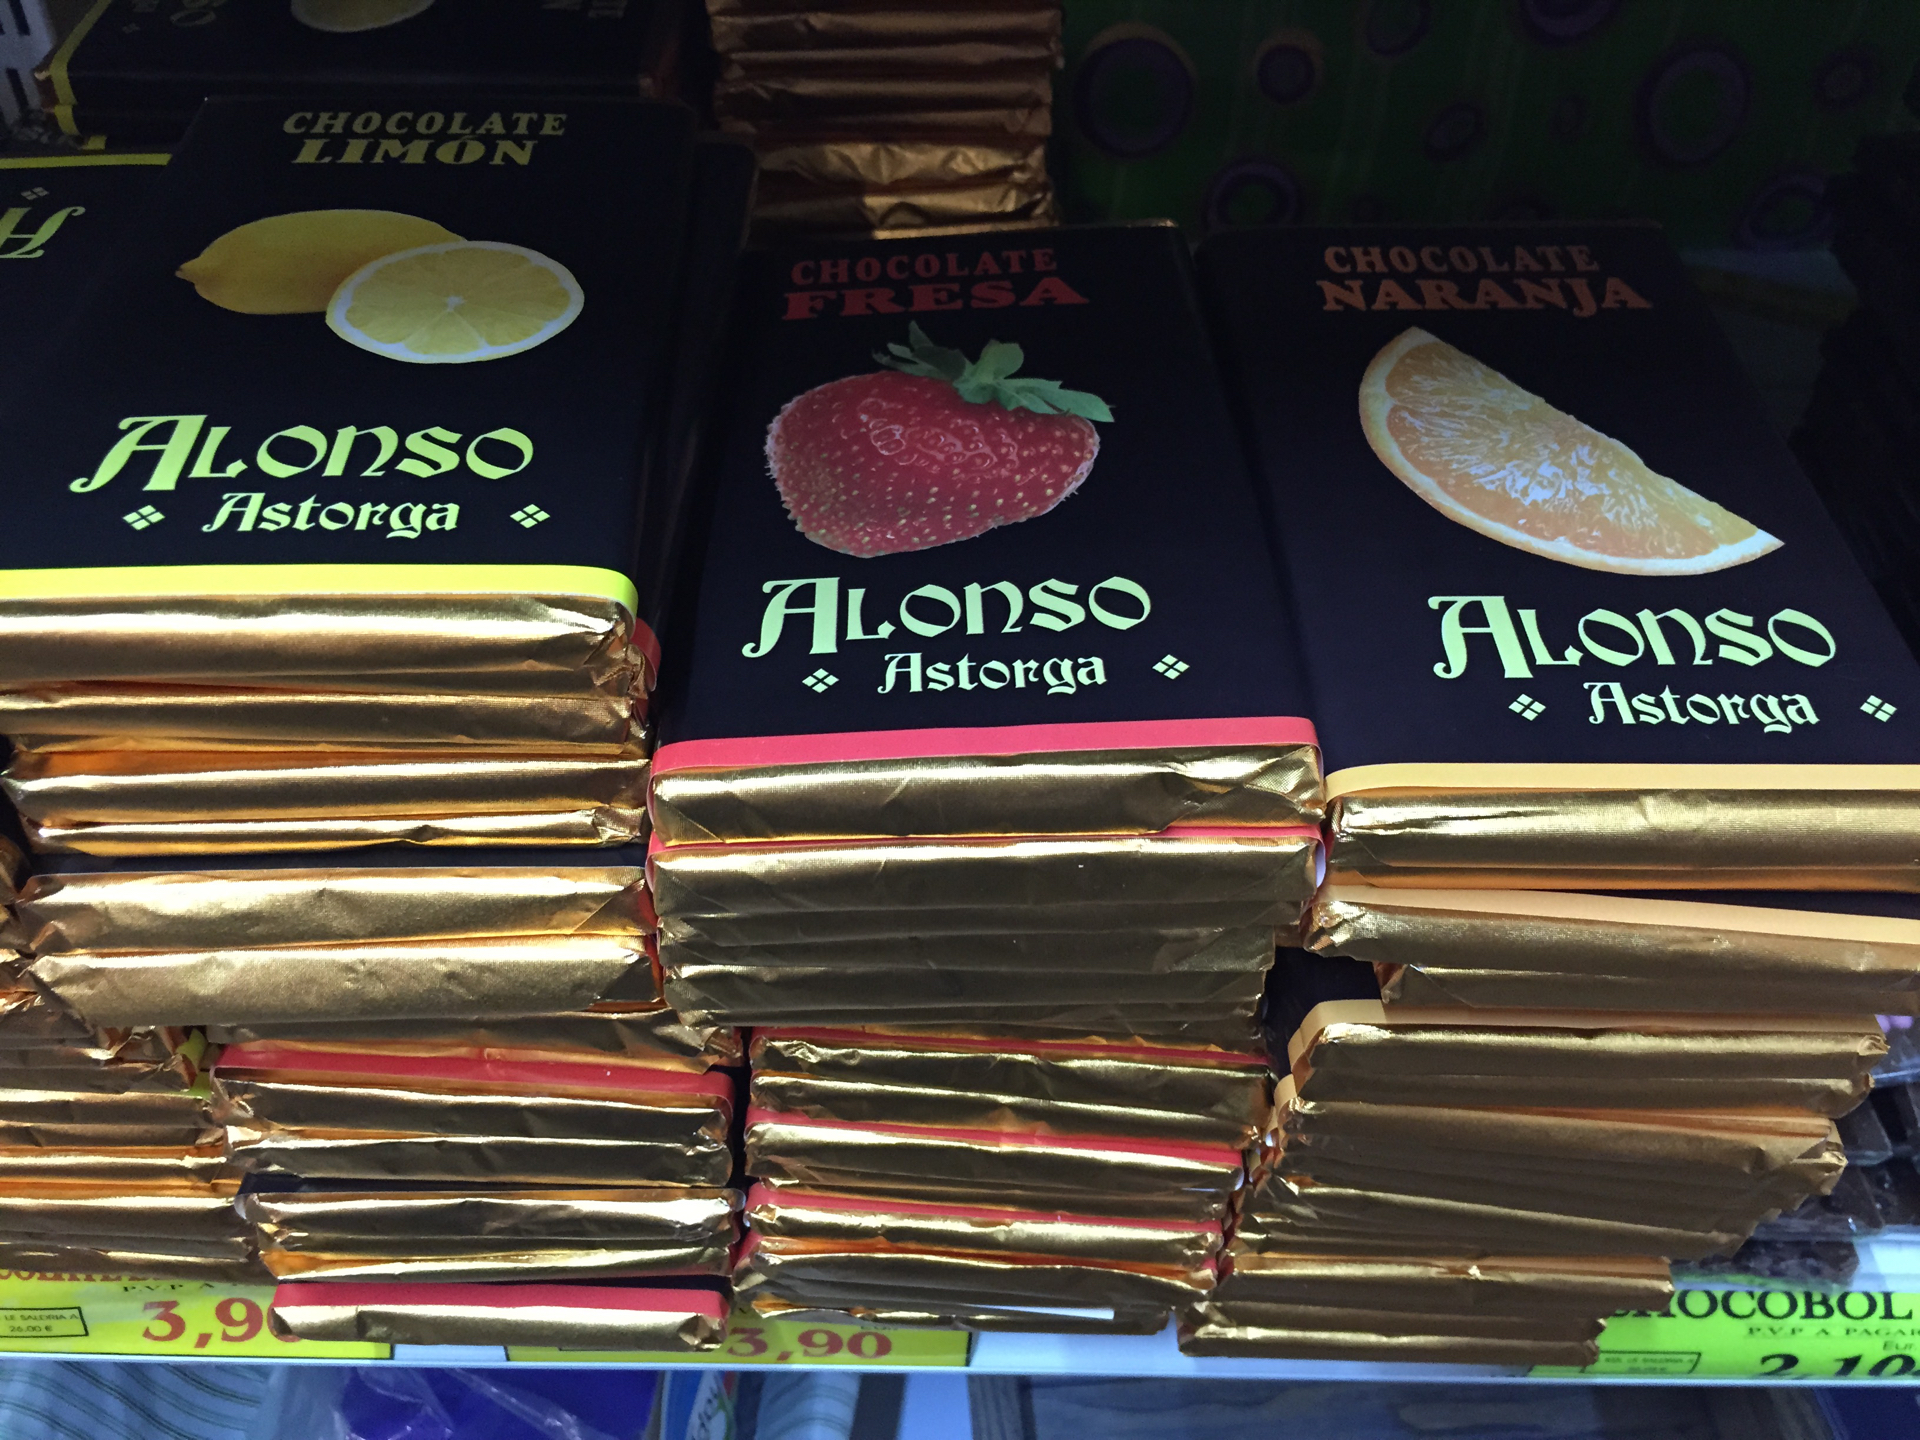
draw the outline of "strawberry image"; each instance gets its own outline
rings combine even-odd
[[[1080,486],[1100,450],[1094,421],[1111,422],[1111,411],[1099,398],[1046,380],[1015,376],[1025,357],[1019,345],[990,341],[973,363],[960,351],[937,346],[913,323],[907,345],[892,344],[874,358],[888,369],[831,381],[790,400],[768,428],[767,451],[770,470],[788,512],[804,536],[829,549],[862,558],[920,550],[960,541],[1047,513]]]

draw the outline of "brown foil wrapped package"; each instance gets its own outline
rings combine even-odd
[[[845,1324],[891,1328],[925,1328],[1003,1333],[1155,1335],[1165,1328],[1170,1313],[1165,1308],[1107,1310],[1113,1318],[1101,1318],[1093,1307],[1025,1307],[995,1311],[981,1306],[907,1308],[883,1303],[849,1303],[837,1306],[798,1303],[760,1292],[749,1297],[748,1311],[762,1318],[811,1324]]]
[[[72,1012],[39,990],[0,988],[0,1050],[38,1049],[42,1047],[75,1046],[107,1058],[116,1052],[124,1035],[107,1035],[88,1025]]]
[[[164,1024],[490,1018],[515,1016],[542,1009],[574,1011],[605,996],[645,1004],[660,998],[655,967],[639,938],[589,934],[378,944],[116,954],[81,952],[48,955],[33,963],[34,979],[88,1022],[104,1026],[140,1022]]]
[[[1510,1106],[1521,1096],[1537,1107],[1690,1109],[1752,1106],[1809,1109],[1830,1117],[1847,1113],[1868,1091],[1872,1067],[1885,1052],[1885,1039],[1874,1019],[1642,1015],[1518,1011],[1389,1011],[1375,1002],[1352,1001],[1319,1006],[1288,1042],[1294,1082],[1302,1098],[1419,1105]]]
[[[958,1202],[1012,1204],[1031,1209],[1098,1209],[1110,1215],[1217,1220],[1226,1214],[1243,1176],[1240,1151],[1227,1147],[1159,1140],[1052,1136],[1030,1133],[878,1124],[856,1125],[750,1110],[746,1122],[745,1169],[769,1182],[818,1189]]]
[[[223,1283],[259,1284],[274,1278],[256,1255],[244,1247],[236,1254],[201,1254],[175,1250],[142,1237],[102,1237],[92,1245],[70,1245],[54,1242],[0,1242],[0,1267],[13,1271],[47,1275],[80,1274],[149,1279],[165,1279]]]
[[[701,742],[663,747],[651,797],[655,823],[663,843],[841,837],[1005,836],[1011,817],[1026,836],[1153,836],[1174,826],[1283,827],[1317,823],[1322,813],[1317,748],[1310,744],[1168,746],[936,756],[778,764],[690,765]]]
[[[0,834],[0,905],[10,905],[17,896],[19,886],[25,875],[25,858],[18,846],[4,834]]]
[[[1058,68],[1062,52],[1058,36],[902,37],[891,42],[876,36],[877,43],[846,45],[811,43],[800,49],[732,49],[722,52],[718,79],[721,86],[738,87],[760,80],[783,81],[804,77],[898,80],[903,77],[924,77],[936,85],[979,72],[1010,81]]]
[[[774,1031],[757,1032],[750,1049],[755,1083],[792,1077],[870,1087],[877,1093],[969,1091],[1064,1107],[1080,1107],[1142,1118],[1144,1111],[1177,1117],[1183,1136],[1242,1146],[1267,1127],[1270,1118],[1266,1064],[1255,1056],[1137,1045],[984,1039],[961,1035],[910,1035],[882,1030]]]
[[[1039,970],[1161,976],[1191,973],[1201,986],[1216,972],[1265,972],[1273,963],[1274,931],[1270,925],[1227,929],[1161,929],[905,934],[797,941],[777,939],[733,946],[708,940],[697,921],[664,921],[659,939],[661,960],[668,969],[697,965],[897,972],[995,971],[1020,973]],[[781,921],[789,933],[793,923]]]
[[[1180,1306],[1194,1303],[1210,1292],[1214,1278],[1211,1269],[1182,1272],[1166,1269],[1104,1267],[1035,1257],[969,1255],[833,1245],[829,1242],[754,1239],[744,1247],[734,1269],[735,1291],[746,1298],[761,1290],[799,1302],[930,1301],[963,1306],[1046,1306],[1097,1308]]]
[[[72,951],[175,951],[533,935],[635,935],[647,928],[643,870],[637,865],[570,864],[549,866],[251,869],[149,872],[107,870],[91,873],[38,875],[25,883],[17,910],[32,949],[38,957]]]
[[[395,844],[455,847],[506,846],[616,846],[634,841],[645,833],[645,811],[608,807],[592,807],[573,810],[461,816],[365,818],[62,825],[30,821],[33,844],[42,852],[105,856],[200,855],[333,850]]]
[[[759,50],[783,52],[820,46],[885,45],[939,41],[1057,41],[1062,25],[1058,5],[1038,5],[1028,9],[959,7],[923,9],[904,4],[897,9],[851,10],[835,9],[724,13],[716,5],[710,23],[715,48],[723,54]]]
[[[1214,1297],[1215,1304],[1319,1305],[1526,1318],[1571,1313],[1604,1315],[1631,1309],[1657,1310],[1664,1307],[1673,1290],[1667,1262],[1650,1257],[1492,1256],[1480,1259],[1370,1255],[1262,1254],[1236,1239]]]
[[[735,989],[708,997],[691,993],[689,986],[668,995],[688,1020],[698,1023],[815,1027],[839,1023],[859,1025],[909,1024],[951,1028],[960,1024],[1001,1027],[1011,1034],[1022,1025],[1046,1034],[1077,1030],[1136,1037],[1150,1042],[1204,1039],[1210,1042],[1246,1044],[1255,1030],[1254,1000],[1235,1007],[1218,1003],[1180,1004],[1151,1000],[1133,1003],[1083,999],[1000,1005],[970,999],[958,1004],[906,1005],[879,1004],[870,1010],[853,1009],[838,993],[815,1000],[807,995]]]
[[[747,1195],[747,1221],[764,1246],[791,1241],[912,1251],[1036,1257],[1091,1264],[1150,1267],[1185,1274],[1209,1267],[1222,1244],[1221,1228],[1212,1222],[1114,1218],[1080,1214],[864,1198],[759,1184]]]
[[[1208,1313],[1237,1327],[1291,1331],[1357,1333],[1379,1337],[1431,1335],[1570,1343],[1594,1340],[1605,1329],[1606,1315],[1462,1316],[1416,1311],[1222,1301],[1216,1296],[1207,1307]]]
[[[338,1282],[281,1284],[276,1291],[269,1317],[274,1332],[310,1339],[416,1344],[527,1345],[582,1350],[697,1352],[717,1348],[724,1335],[728,1308],[720,1295],[706,1290],[615,1286],[439,1284]]]
[[[1248,1203],[1236,1236],[1261,1254],[1311,1250],[1331,1254],[1353,1253],[1494,1255],[1521,1251],[1540,1254],[1599,1255],[1655,1255],[1683,1261],[1730,1253],[1744,1241],[1748,1230],[1718,1231],[1600,1219],[1455,1200],[1393,1194],[1270,1176]]]
[[[877,134],[893,139],[923,137],[940,140],[964,137],[987,143],[1045,139],[1052,134],[1051,103],[983,108],[965,105],[929,110],[910,108],[903,101],[900,108],[837,116],[831,112],[746,115],[731,113],[723,107],[716,114],[722,132],[749,137],[761,144],[782,145],[870,139]]]
[[[831,120],[845,122],[857,116],[878,126],[883,118],[904,111],[918,110],[924,114],[963,111],[1017,112],[1051,106],[1052,68],[1031,65],[994,72],[938,75],[780,74],[763,72],[747,78],[724,80],[715,86],[713,101],[716,113],[747,120]],[[889,134],[897,132],[876,128],[870,133]]]
[[[59,1047],[14,1051],[0,1050],[0,1120],[16,1118],[15,1105],[23,1095],[91,1093],[107,1099],[137,1094],[144,1098],[176,1097],[195,1081],[197,1071],[193,1060],[178,1053],[148,1054],[158,1044],[150,1034],[128,1039],[125,1053],[109,1052],[105,1059],[96,1050]]]
[[[11,1127],[96,1128],[103,1129],[199,1131],[211,1123],[206,1101],[176,1085],[162,1090],[24,1089],[0,1086],[0,1123]]]
[[[261,1128],[230,1126],[227,1143],[236,1162],[252,1172],[290,1174],[323,1179],[522,1185],[589,1185],[720,1184],[731,1171],[725,1146],[699,1140],[650,1142],[568,1137],[542,1138],[474,1132],[455,1134],[433,1133],[409,1135],[315,1127]]]
[[[759,148],[761,185],[774,181],[785,187],[804,186],[826,189],[913,190],[940,187],[964,187],[989,182],[1018,186],[1030,192],[1047,185],[1044,144],[988,145],[969,139],[886,140],[852,139],[775,143]]]
[[[663,1187],[592,1189],[493,1190],[474,1193],[325,1190],[254,1193],[243,1198],[240,1211],[266,1242],[287,1253],[357,1250],[363,1254],[403,1255],[422,1241],[467,1248],[599,1244],[611,1249],[674,1246],[723,1247],[733,1241],[742,1199],[735,1190]]]
[[[1920,890],[1920,771],[1908,766],[1799,766],[1806,788],[1760,788],[1780,781],[1758,766],[1728,766],[1725,788],[1656,788],[1640,766],[1576,768],[1618,774],[1587,789],[1573,788],[1566,767],[1541,767],[1564,777],[1555,786],[1549,773],[1541,789],[1385,788],[1354,794],[1366,770],[1331,778],[1329,873],[1335,880],[1424,887],[1612,889]]]
[[[650,688],[650,668],[625,606],[594,594],[391,594],[318,595],[169,595],[10,597],[0,601],[0,691],[75,684],[157,683],[292,690],[460,694],[621,696]]]
[[[580,809],[636,810],[644,805],[648,761],[636,752],[617,759],[505,756],[481,758],[446,752],[397,757],[345,752],[318,762],[311,753],[150,753],[131,750],[16,754],[0,783],[25,820],[63,829],[89,825],[152,825],[174,823],[534,815]]]
[[[497,1242],[485,1247],[463,1247],[423,1241],[395,1255],[317,1251],[292,1253],[263,1244],[258,1263],[279,1280],[442,1282],[555,1282],[678,1276],[724,1276],[729,1273],[732,1245],[637,1248],[603,1244],[580,1247],[510,1247]]]
[[[177,1239],[222,1241],[244,1233],[244,1227],[234,1209],[231,1186],[222,1191],[204,1185],[197,1190],[136,1189],[130,1186],[94,1186],[14,1183],[0,1186],[0,1234],[15,1240],[22,1236],[45,1237],[65,1244],[74,1238],[142,1236],[148,1245],[160,1249]]]
[[[926,186],[880,191],[821,192],[809,186],[763,186],[754,211],[755,232],[794,230],[872,232],[961,224],[982,218],[1028,220],[1050,224],[1056,215],[1049,181],[1030,182],[1009,180],[963,186]]]
[[[222,1145],[218,1142],[190,1147],[140,1146],[97,1148],[51,1148],[32,1146],[0,1148],[0,1194],[24,1188],[51,1191],[68,1187],[84,1190],[124,1187],[144,1193],[188,1196],[212,1193],[232,1195],[238,1192],[241,1171],[227,1156]]]
[[[227,1045],[269,1040],[284,1048],[348,1049],[385,1054],[482,1060],[529,1061],[580,1061],[700,1070],[741,1064],[744,1051],[739,1033],[731,1028],[689,1025],[663,1004],[649,1007],[602,1004],[590,1009],[489,1022],[397,1021],[223,1025],[207,1027],[210,1043]]]
[[[294,749],[348,752],[457,749],[464,754],[563,755],[617,758],[643,737],[644,693],[564,695],[353,694],[120,685],[59,687],[0,694],[0,728],[22,752],[273,752]]]
[[[1524,1366],[1544,1365],[1586,1367],[1597,1358],[1598,1346],[1590,1341],[1536,1340],[1474,1336],[1399,1334],[1385,1335],[1356,1332],[1279,1329],[1235,1322],[1229,1309],[1204,1305],[1181,1322],[1179,1345],[1182,1354],[1193,1356],[1234,1356],[1386,1362],[1437,1362]]]
[[[648,869],[656,909],[665,918],[861,911],[893,926],[872,933],[928,932],[920,917],[897,912],[931,910],[1071,908],[1083,911],[1088,928],[1108,927],[1137,917],[1149,924],[1178,925],[1189,911],[1196,926],[1291,925],[1313,893],[1317,841],[1310,832],[1194,832],[1180,835],[1040,837],[668,846],[655,851]],[[1023,915],[1023,928],[1044,928]]]
[[[1303,943],[1308,950],[1373,962],[1381,977],[1381,1000],[1390,1007],[1461,1006],[1661,1011],[1776,1011],[1784,1013],[1920,1013],[1920,920],[1739,905],[1529,891],[1425,890],[1331,884],[1317,896],[1306,922]]]

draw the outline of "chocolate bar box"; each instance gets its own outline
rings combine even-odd
[[[633,619],[643,461],[662,400],[680,257],[691,117],[672,105],[566,100],[448,93],[443,102],[473,132],[449,139],[412,100],[354,94],[209,103],[161,181],[150,219],[118,246],[109,276],[13,407],[3,433],[12,516],[0,544],[0,685],[151,680],[350,689],[554,692],[599,686],[653,645]],[[369,122],[358,132],[310,133],[328,115]]]
[[[671,91],[680,8],[668,0],[585,0],[567,4],[536,0],[95,0],[74,23],[38,73],[50,111],[69,135],[107,134],[116,140],[176,140],[205,96],[270,95],[326,86],[355,107],[351,115],[316,118],[311,136],[350,139],[398,134],[382,125],[353,130],[367,92],[404,87],[419,122],[433,125],[424,135],[526,138],[538,135],[546,102],[558,99],[641,98]],[[490,110],[425,100],[421,87],[481,89],[515,98],[514,107],[495,118]]]
[[[936,239],[814,245],[760,259],[739,297],[739,363],[688,667],[662,730],[651,804],[666,843],[806,836],[1160,832],[1170,826],[1267,827],[1310,823],[1319,811],[1317,755],[1287,618],[1201,324],[1184,244],[1175,228],[1149,225],[951,235]]]
[[[1327,744],[1334,872],[1380,884],[1909,889],[1920,879],[1920,674],[1657,227],[1628,223],[1475,228],[1359,227],[1244,231],[1214,237],[1202,249],[1205,284],[1297,602],[1317,721]]]

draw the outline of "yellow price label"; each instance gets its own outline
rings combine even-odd
[[[508,1360],[534,1363],[579,1362],[646,1364],[695,1362],[732,1367],[787,1364],[808,1367],[838,1365],[964,1368],[968,1362],[970,1336],[963,1332],[926,1329],[896,1329],[764,1319],[744,1310],[731,1316],[727,1336],[719,1350],[693,1354],[681,1352],[601,1352],[542,1347],[508,1347]]]
[[[274,1286],[232,1285],[193,1281],[146,1280],[102,1275],[35,1275],[16,1272],[0,1275],[0,1351],[207,1358],[266,1357],[277,1359],[388,1359],[392,1347],[375,1343],[290,1340],[273,1335],[265,1321]]]
[[[1612,1318],[1600,1337],[1598,1361],[1586,1368],[1534,1367],[1535,1375],[1680,1376],[1889,1381],[1920,1376],[1920,1293],[1759,1286],[1750,1288],[1679,1288],[1663,1312],[1629,1312]]]

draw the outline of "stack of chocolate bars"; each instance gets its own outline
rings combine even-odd
[[[1913,341],[1920,315],[1920,145],[1909,135],[1886,135],[1862,143],[1854,172],[1831,180],[1826,193],[1838,221],[1831,246],[1859,293],[1859,307],[1823,340],[1824,368],[1792,444],[1859,560],[1912,647],[1920,652],[1920,590],[1912,579],[1920,547],[1920,467],[1914,459],[1920,440],[1920,348]]]
[[[520,5],[511,0],[293,0],[287,4],[159,9],[145,0],[86,0],[71,6],[60,39],[35,72],[45,109],[69,136],[102,137],[114,144],[177,142],[208,96],[261,96],[325,90],[340,109],[288,134],[337,138],[347,163],[373,160],[378,145],[399,136],[427,148],[554,135],[551,115],[582,99],[666,97],[677,92],[683,11],[673,0],[625,0],[619,5]],[[390,113],[364,124],[368,96],[383,90],[408,90],[408,129],[393,128]],[[441,87],[463,87],[514,102],[497,114],[461,103],[471,96]],[[211,19],[180,20],[203,12]]]
[[[837,0],[807,10],[763,0],[708,0],[713,41],[720,60],[713,105],[722,129],[753,137],[764,174],[755,225],[766,232],[849,232],[951,226],[1046,224],[1054,212],[1045,160],[1054,73],[1061,61],[1059,0],[1017,0],[1011,4],[927,3],[875,5]]]
[[[1184,244],[1171,226],[943,238],[938,262],[975,279],[931,287],[821,289],[818,275],[909,273],[933,252],[905,242],[839,245],[767,258],[742,294],[743,350],[753,361],[736,394],[689,665],[669,688],[653,782],[651,872],[667,998],[689,1023],[760,1026],[747,1147],[753,1234],[737,1278],[762,1307],[854,1308],[947,1323],[1015,1323],[1021,1309],[1137,1327],[1201,1292],[1265,1097],[1254,1026],[1277,927],[1292,933],[1317,881],[1318,753],[1289,654],[1291,635],[1203,332]],[[947,312],[909,318],[922,288]]]
[[[1268,1116],[1268,1080],[1263,1056],[1117,1040],[1016,1040],[983,1036],[824,1029],[756,1032],[746,1136],[746,1170],[761,1181],[747,1197],[750,1237],[735,1267],[736,1290],[762,1315],[815,1318],[851,1314],[873,1321],[986,1329],[1079,1329],[1151,1333],[1212,1291],[1223,1229]]]
[[[1833,1187],[1843,1163],[1832,1119],[1860,1101],[1884,1042],[1873,1012],[1913,1012],[1920,936],[1907,900],[1920,829],[1920,676],[1656,228],[1623,225],[1492,230],[1363,229],[1250,232],[1209,241],[1202,260],[1299,611],[1317,719],[1329,741],[1330,881],[1276,987],[1275,1048],[1283,1083],[1274,1155],[1241,1220],[1228,1280],[1190,1320],[1188,1344],[1210,1351],[1581,1363],[1618,1288],[1573,1286],[1552,1328],[1476,1325],[1471,1308],[1406,1299],[1351,1317],[1262,1310],[1289,1295],[1287,1267],[1343,1260],[1587,1267],[1730,1252],[1760,1220]]]
[[[213,1026],[226,1221],[241,1167],[275,1197],[246,1202],[268,1270],[309,1282],[276,1321],[300,1333],[696,1347],[717,1343],[738,1194],[728,1189],[736,1038],[719,1027],[688,1029],[661,1004],[641,851],[612,848],[643,837],[647,699],[659,658],[651,637],[691,503],[687,482],[751,191],[752,159],[738,144],[696,144],[676,107],[567,100],[534,137],[461,141],[449,155],[331,151],[304,131],[328,100],[210,101],[36,380],[0,421],[20,462],[22,515],[0,556],[0,725],[14,745],[5,780],[37,857],[13,929],[35,992],[90,1031]],[[623,1279],[620,1296],[519,1296],[505,1280]],[[344,104],[373,106],[400,131],[420,114],[359,89]],[[511,101],[460,94],[476,134]],[[76,213],[48,243],[90,234]]]

